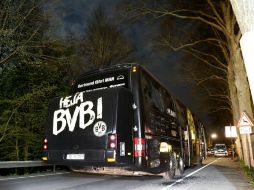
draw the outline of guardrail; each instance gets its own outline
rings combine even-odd
[[[55,172],[55,165],[46,164],[45,162],[41,161],[0,161],[0,169],[9,168],[19,168],[34,167],[49,166],[53,166],[53,172]]]

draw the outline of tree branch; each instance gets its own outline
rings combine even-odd
[[[207,0],[207,2],[211,8],[216,17],[219,24],[219,25],[224,26],[224,22],[222,18],[218,12],[214,5],[211,1],[212,0]]]
[[[227,69],[216,66],[211,63],[207,60],[202,58],[202,57],[197,54],[197,52],[194,52],[198,50],[192,51],[194,50],[188,50],[184,49],[186,50],[182,50],[190,54],[196,58],[197,59],[209,66],[213,68],[221,71],[225,73],[227,73]]]
[[[224,110],[230,111],[228,112],[232,113],[232,112],[231,108],[224,106],[219,106],[221,107],[217,107],[217,108],[210,111],[210,113],[214,113]]]
[[[9,10],[9,8],[10,2],[6,0],[3,4],[5,4],[5,5],[6,8],[5,9],[3,8],[2,10],[6,10],[6,12],[5,16],[3,20],[2,29],[4,29],[8,16],[9,15],[7,10]],[[7,4],[8,2],[8,5],[6,5]],[[4,16],[4,13],[3,14]]]
[[[222,44],[226,46],[226,43],[221,40],[222,39],[212,38],[205,38],[207,39],[197,40],[196,41],[189,43],[187,43],[183,45],[176,47],[171,46],[171,48],[175,51],[176,51],[189,47],[193,46],[206,42],[218,42],[216,43],[218,46],[218,43]],[[167,42],[167,46],[169,43],[171,42]]]
[[[15,32],[20,26],[27,18],[33,11],[36,7],[37,6],[33,6],[27,13],[23,18],[21,21],[20,19],[20,21],[14,29]]]
[[[27,47],[22,45],[25,45],[30,42],[30,40],[34,37],[41,27],[42,26],[38,26],[36,30],[30,35],[32,36],[29,36],[29,38],[19,46],[18,47],[17,46],[15,50],[2,60],[0,61],[0,65],[5,63],[21,49],[24,47]]]
[[[143,14],[158,14],[159,16],[155,18],[158,18],[166,16],[173,16],[177,18],[185,19],[189,19],[201,21],[203,23],[215,28],[223,33],[225,32],[224,27],[224,26],[217,23],[211,21],[205,18],[204,17],[204,16],[211,19],[216,20],[216,18],[204,13],[200,11],[196,11],[190,10],[185,9],[172,11],[164,10],[154,10],[146,8]],[[196,16],[184,15],[184,13],[198,13],[201,15]]]
[[[197,80],[197,85],[200,85],[205,82],[209,80],[219,80],[223,82],[224,84],[228,84],[228,81],[224,78],[220,77],[216,75],[211,75],[211,76]]]
[[[4,138],[5,138],[7,129],[10,121],[12,118],[15,112],[17,111],[18,107],[14,109],[11,114],[10,117],[9,117],[7,122],[4,128],[4,130],[3,134],[0,139],[0,144],[1,142]]]
[[[215,56],[215,55],[203,52],[193,48],[191,48],[191,51],[195,52],[203,56],[208,57],[214,60],[215,60],[216,63],[220,66],[219,69],[220,67],[223,71],[227,71],[227,66]]]

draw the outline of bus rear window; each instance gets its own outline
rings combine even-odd
[[[102,72],[104,71],[97,71],[99,72],[91,75],[86,76],[82,76],[84,77],[78,79],[73,86],[72,92],[81,92],[79,91],[89,92],[93,91],[106,89],[108,88],[123,87],[128,88],[129,86],[129,70],[125,69],[120,69],[122,70],[110,71]]]

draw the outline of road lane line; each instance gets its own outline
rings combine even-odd
[[[41,175],[27,176],[14,177],[10,178],[0,178],[0,181],[5,181],[10,180],[21,179],[30,178],[39,177],[43,177],[55,175],[61,175],[66,174],[71,172],[59,172],[61,173],[47,174]]]
[[[210,163],[196,170],[180,179],[176,181],[170,185],[163,188],[160,190],[166,190],[178,183],[182,182],[183,180],[193,175],[203,169],[207,167],[220,159],[219,157],[218,159],[217,159]]]

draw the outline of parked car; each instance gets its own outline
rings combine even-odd
[[[214,155],[215,157],[220,156],[228,156],[228,153],[227,148],[225,144],[215,144],[214,149]]]
[[[210,156],[214,155],[214,149],[207,149],[207,155]]]

